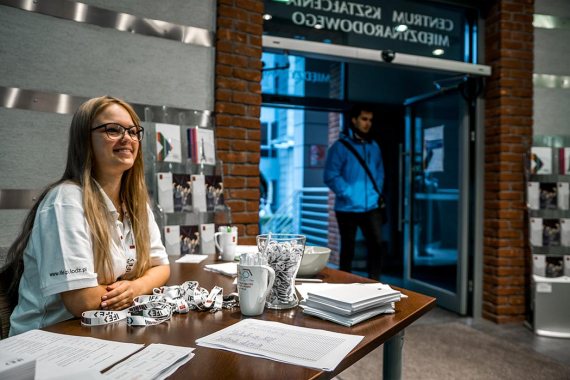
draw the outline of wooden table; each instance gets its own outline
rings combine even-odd
[[[83,327],[78,319],[69,320],[44,329],[48,331],[124,342],[149,344],[156,343],[195,347],[195,357],[177,371],[171,378],[182,379],[330,379],[384,343],[384,379],[401,378],[401,351],[404,329],[436,305],[435,299],[407,290],[399,289],[409,297],[396,303],[396,313],[378,316],[352,327],[346,327],[303,314],[300,308],[280,311],[266,310],[258,319],[280,322],[298,326],[364,336],[363,340],[357,345],[333,371],[327,372],[234,353],[226,351],[195,346],[195,340],[225,328],[243,319],[239,309],[219,311],[215,313],[191,311],[187,314],[175,314],[170,321],[155,326],[143,327],[128,327],[125,321],[103,326],[91,327]],[[210,290],[216,285],[224,287],[224,295],[236,291],[231,278],[203,270],[202,265],[214,261],[208,260],[200,264],[172,264],[169,285],[179,284],[189,280],[197,280],[202,287]],[[370,282],[370,280],[341,271],[326,268],[317,277],[326,282],[335,283]]]

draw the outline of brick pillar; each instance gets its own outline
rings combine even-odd
[[[532,76],[533,70],[533,26],[534,0],[496,0],[489,6],[486,22],[485,46],[486,64],[492,67],[492,76],[486,81],[485,132],[485,195],[484,218],[483,317],[497,323],[522,321],[525,317],[525,299],[529,285],[525,266],[530,256],[525,230],[529,227],[525,218],[524,157],[532,142],[533,88]]]
[[[262,15],[264,7],[262,0],[217,0],[217,11],[215,99],[215,112],[217,155],[224,163],[224,184],[226,189],[227,203],[232,209],[232,220],[239,230],[240,244],[255,244],[255,237],[258,233],[258,221],[260,175],[259,171],[260,149],[261,64],[262,43],[261,39],[263,24]]]

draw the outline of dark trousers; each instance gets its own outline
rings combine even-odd
[[[367,269],[369,278],[378,279],[380,274],[382,251],[382,220],[380,208],[371,211],[362,213],[344,212],[336,211],[336,216],[341,239],[340,262],[340,270],[351,272],[352,268],[352,261],[354,256],[355,242],[357,227],[360,228],[366,241],[367,251]]]

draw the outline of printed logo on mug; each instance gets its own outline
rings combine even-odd
[[[238,273],[237,284],[241,314],[248,316],[254,316],[262,314],[265,306],[266,298],[273,285],[275,278],[275,273],[273,269],[266,265],[242,265],[238,264]]]

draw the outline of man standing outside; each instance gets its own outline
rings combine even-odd
[[[377,280],[380,274],[382,241],[382,215],[379,202],[384,182],[384,168],[380,149],[377,143],[373,140],[371,132],[373,116],[373,111],[365,106],[354,106],[350,113],[350,128],[329,148],[324,173],[324,181],[327,185],[336,195],[335,210],[341,240],[340,261],[340,270],[351,272],[354,254],[356,233],[358,226],[364,235],[368,252],[367,261],[367,269],[369,277]],[[364,161],[370,172],[370,176],[354,153],[345,144],[351,145]]]

